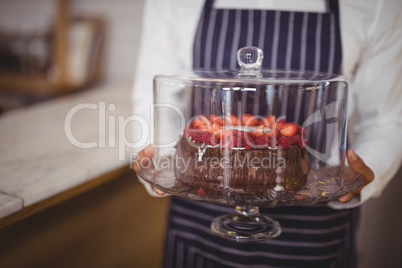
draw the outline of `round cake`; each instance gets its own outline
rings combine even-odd
[[[219,192],[233,192],[241,194],[265,194],[268,190],[283,191],[287,189],[297,189],[305,186],[310,167],[307,152],[305,148],[304,129],[295,123],[290,123],[281,118],[277,119],[272,115],[259,119],[252,115],[244,114],[239,118],[232,114],[223,116],[210,115],[209,119],[202,115],[194,118],[194,120],[184,128],[182,137],[176,146],[176,158],[175,173],[179,184],[196,189],[199,195],[206,195],[208,191]]]

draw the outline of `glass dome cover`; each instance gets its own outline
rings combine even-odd
[[[238,50],[237,57],[241,70],[195,70],[154,76],[154,101],[152,113],[152,140],[155,155],[149,165],[139,165],[141,177],[162,191],[190,199],[234,206],[241,215],[259,215],[257,207],[302,206],[336,199],[360,187],[362,183],[360,177],[345,165],[347,120],[346,114],[348,84],[344,77],[327,73],[280,70],[261,70],[263,54],[259,48],[248,47]],[[229,239],[240,240],[245,238],[233,231],[233,223],[212,224],[214,232]],[[251,240],[263,239],[268,236],[254,235]],[[278,228],[274,232],[270,229],[270,238],[278,234]]]

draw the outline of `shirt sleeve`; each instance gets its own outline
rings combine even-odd
[[[168,1],[164,0],[146,0],[144,6],[141,38],[132,95],[133,115],[139,116],[144,119],[145,125],[141,125],[137,124],[134,128],[133,139],[134,143],[141,140],[132,150],[136,154],[153,141],[150,140],[150,117],[153,100],[153,77],[157,74],[169,73],[183,69],[187,69],[191,67],[192,63],[192,42],[203,1],[175,0]],[[140,178],[140,180],[152,196],[160,196],[155,194],[150,185]]]
[[[398,14],[402,6],[400,1],[392,0],[388,1],[380,1],[373,24],[368,33],[367,43],[354,76],[351,80],[350,87],[352,91],[354,102],[354,110],[349,121],[349,129],[350,145],[373,171],[375,176],[374,181],[363,188],[359,198],[355,198],[351,203],[342,204],[336,201],[328,204],[334,208],[347,208],[359,206],[372,197],[378,197],[400,167],[402,160],[402,59],[402,16]]]

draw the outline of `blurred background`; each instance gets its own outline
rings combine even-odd
[[[126,1],[86,0],[82,1],[66,0],[35,0],[31,1],[15,0],[1,0],[0,15],[0,106],[2,110],[7,110],[77,91],[102,83],[127,83],[132,81],[140,36],[141,13],[143,1],[139,0]]]
[[[131,114],[130,94],[135,72],[141,29],[143,0],[0,0],[0,138],[4,130],[13,129],[22,122],[6,119],[11,118],[21,118],[42,109],[48,115],[43,120],[53,124],[52,117],[61,130],[66,111],[58,119],[51,114],[57,105],[65,105],[67,111],[76,103],[112,99],[117,106],[125,109],[122,114]],[[22,212],[5,216],[0,221],[0,267],[161,267],[168,198],[151,198],[138,182],[126,161],[107,169],[107,180],[103,174],[94,175],[96,183],[73,184],[47,195],[30,204],[19,191],[10,192],[12,197],[16,197],[21,202]],[[393,179],[380,198],[371,200],[363,205],[359,233],[359,268],[382,267],[402,267],[402,217],[400,212],[402,179]],[[17,178],[9,171],[0,170],[0,193],[9,193],[3,189],[2,179],[18,185],[17,179],[29,179],[29,171]],[[0,168],[7,165],[11,152],[1,149],[8,141],[1,139],[0,151],[5,151],[0,157]],[[65,136],[61,135],[43,145],[50,153],[53,145],[65,140]],[[48,183],[57,183],[58,178],[37,184],[46,192]],[[95,161],[91,167],[87,162],[85,173],[98,168]],[[73,157],[88,157],[81,151],[74,151]],[[45,135],[44,140],[54,136],[50,130],[39,135]],[[100,159],[106,151],[95,151]],[[89,127],[84,121],[82,133]],[[67,172],[77,166],[65,166]],[[402,178],[400,170],[395,178]],[[37,136],[29,143],[36,143]],[[42,174],[38,173],[36,178],[41,178]]]

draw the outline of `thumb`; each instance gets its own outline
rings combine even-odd
[[[365,185],[369,183],[374,180],[374,174],[372,171],[365,163],[357,154],[353,149],[349,149],[347,153],[347,157],[349,165],[355,172],[362,175],[364,184]]]
[[[347,153],[347,158],[349,165],[352,170],[358,174],[362,175],[363,183],[363,185],[356,190],[338,199],[339,201],[343,203],[348,202],[354,197],[352,196],[359,194],[363,187],[365,186],[374,180],[374,174],[372,171],[356,153],[353,149],[349,149]]]

